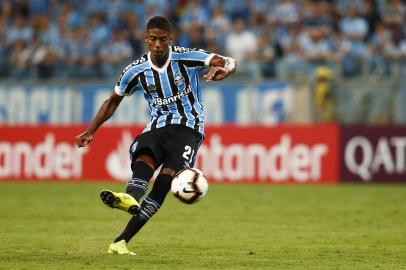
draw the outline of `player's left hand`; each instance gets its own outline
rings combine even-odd
[[[207,81],[213,80],[216,81],[222,80],[229,76],[229,71],[226,69],[222,67],[217,66],[215,67],[211,67],[208,72],[208,73],[203,76],[204,77],[205,77]]]

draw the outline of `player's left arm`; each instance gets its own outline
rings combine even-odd
[[[222,80],[226,78],[230,75],[234,73],[235,73],[237,64],[234,58],[217,55],[214,55],[210,60],[209,64],[210,68],[208,72],[204,77],[205,77],[207,81],[213,80],[215,81]]]

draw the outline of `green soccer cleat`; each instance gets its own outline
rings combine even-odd
[[[110,244],[108,250],[108,254],[129,255],[136,255],[136,253],[129,251],[126,244],[125,240],[118,241],[120,242]]]
[[[116,208],[129,213],[132,215],[134,215],[138,214],[140,210],[140,206],[138,202],[130,195],[126,193],[123,193],[113,192],[109,190],[102,190],[100,194],[100,197],[103,202],[103,203],[112,208]]]

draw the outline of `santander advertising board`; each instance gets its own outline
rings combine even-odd
[[[199,151],[196,166],[202,170],[208,178],[214,181],[272,183],[332,183],[337,181],[338,168],[336,163],[338,149],[337,140],[337,131],[335,126],[326,125],[317,127],[309,126],[252,127],[216,127],[208,128],[206,138]]]
[[[338,131],[338,127],[333,125],[316,126],[243,127],[229,126],[208,127],[205,139],[200,149],[195,165],[202,170],[211,182],[242,183],[336,183],[338,176]],[[134,137],[143,129],[128,127],[103,127],[97,133],[93,141],[88,147],[79,149],[75,146],[74,137],[82,131],[85,127],[49,127],[45,126],[40,128],[36,127],[14,127],[2,128],[2,135],[0,139],[0,179],[17,180],[64,180],[91,181],[106,180],[127,181],[131,176],[128,148]]]

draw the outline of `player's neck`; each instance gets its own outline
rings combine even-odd
[[[160,68],[162,68],[165,64],[169,56],[169,50],[167,50],[167,51],[162,57],[158,56],[155,55],[151,53],[151,55],[150,55],[152,63],[156,66]]]

